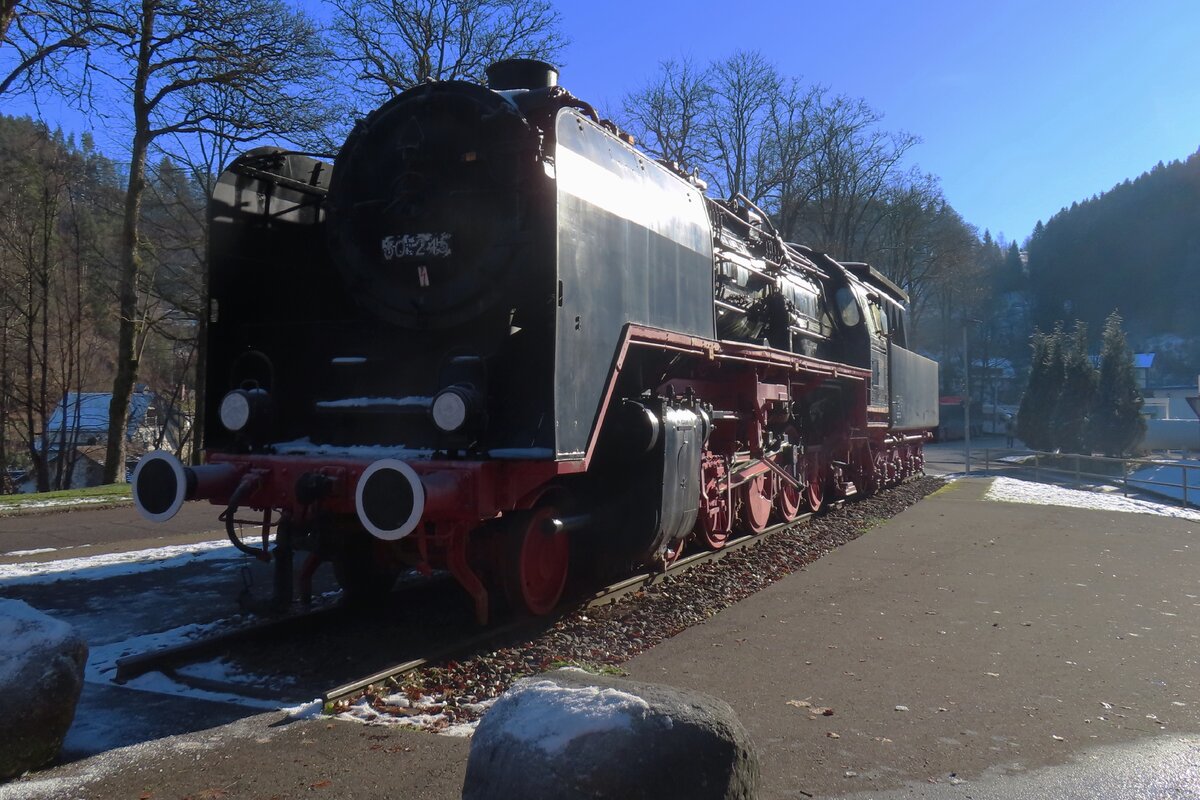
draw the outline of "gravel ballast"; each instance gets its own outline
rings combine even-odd
[[[826,553],[858,537],[944,485],[943,479],[922,476],[863,500],[851,502],[763,538],[762,542],[731,553],[719,561],[702,563],[604,607],[573,609],[537,638],[482,654],[409,673],[399,686],[393,682],[371,687],[356,699],[339,701],[329,711],[349,713],[366,722],[404,722],[439,731],[465,735],[495,699],[519,678],[570,665],[597,672],[621,674],[620,664],[815,561]]]

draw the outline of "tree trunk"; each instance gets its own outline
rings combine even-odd
[[[104,477],[105,483],[125,483],[125,471],[127,428],[132,395],[138,372],[138,356],[136,344],[139,337],[141,324],[137,306],[141,269],[141,258],[138,239],[138,222],[142,195],[145,184],[145,165],[149,138],[141,131],[135,135],[128,186],[124,208],[119,299],[119,332],[115,374],[109,412],[109,425]]]
[[[109,428],[104,473],[104,483],[124,483],[128,418],[132,394],[138,373],[138,357],[137,342],[142,324],[137,305],[142,266],[139,244],[139,224],[141,200],[144,191],[147,153],[152,137],[150,130],[150,109],[146,97],[155,21],[155,8],[152,2],[145,0],[143,4],[141,34],[133,94],[134,129],[128,185],[125,200],[121,243],[119,307],[119,332],[115,374],[109,412]]]

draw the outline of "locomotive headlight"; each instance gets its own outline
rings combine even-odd
[[[219,407],[219,417],[223,426],[232,433],[242,433],[261,426],[269,415],[270,399],[268,393],[260,389],[247,390],[239,389],[230,392],[223,398]]]
[[[228,430],[235,433],[244,430],[249,423],[251,412],[251,404],[246,392],[239,389],[228,393],[222,400],[219,409],[219,415],[222,425]]]
[[[432,419],[436,427],[444,433],[458,433],[463,431],[478,413],[480,408],[480,400],[473,387],[464,385],[454,385],[442,390],[433,399],[430,410]]]

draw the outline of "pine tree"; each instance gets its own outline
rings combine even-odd
[[[1050,373],[1054,359],[1050,351],[1056,346],[1053,334],[1045,334],[1036,329],[1031,337],[1032,356],[1029,380],[1020,404],[1017,420],[1017,435],[1028,447],[1039,450],[1049,448],[1049,420],[1054,407],[1053,386],[1055,382]]]
[[[1063,378],[1052,421],[1051,432],[1052,448],[1071,453],[1080,453],[1084,451],[1088,420],[1097,384],[1097,372],[1088,355],[1087,327],[1085,323],[1077,321],[1074,330],[1070,336],[1063,334],[1059,344],[1063,365]]]
[[[1111,456],[1119,457],[1132,451],[1144,436],[1146,424],[1139,412],[1144,402],[1136,386],[1132,355],[1121,327],[1122,319],[1115,310],[1107,318],[1104,331],[1098,382],[1088,429],[1088,437],[1091,447]]]

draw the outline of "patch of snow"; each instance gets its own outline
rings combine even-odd
[[[393,458],[405,460],[427,460],[433,457],[434,451],[427,449],[413,449],[391,445],[354,445],[346,446],[315,444],[308,436],[294,441],[272,444],[272,448],[277,454],[284,455],[326,456],[375,460],[386,458]]]
[[[317,402],[316,407],[320,409],[355,408],[390,407],[411,407],[428,408],[432,403],[432,398],[425,396],[409,396],[401,398],[377,397],[367,397],[349,398]]]
[[[405,727],[460,738],[468,738],[473,735],[479,723],[479,717],[465,722],[451,722],[444,710],[444,700],[423,695],[415,701],[410,700],[404,693],[398,693],[382,699],[383,704],[404,709],[412,709],[410,714],[381,713],[373,708],[369,699],[361,698],[342,711],[333,716],[338,719],[372,725]],[[481,715],[496,703],[496,697],[477,703],[463,703],[458,708]]]
[[[177,545],[126,552],[105,554],[53,561],[0,565],[0,584],[7,586],[51,583],[60,580],[95,580],[127,575],[150,570],[179,567],[189,563],[220,560],[250,558],[236,550],[226,538],[185,545]]]
[[[1047,484],[1020,480],[1001,476],[996,477],[985,496],[986,500],[1069,507],[1130,513],[1141,513],[1193,520],[1200,520],[1200,512],[1192,510],[1131,498],[1082,490],[1076,490]]]
[[[7,556],[24,556],[48,553],[57,551],[57,548],[35,548],[37,549],[23,550],[9,551],[0,555]]]
[[[634,719],[644,719],[649,713],[649,704],[640,697],[611,688],[561,686],[549,680],[525,679],[516,682],[504,696],[505,702],[497,709],[493,709],[488,735],[508,735],[552,755],[561,752],[573,741],[585,735],[630,727]]]
[[[488,450],[488,455],[493,458],[502,459],[553,459],[555,456],[555,450],[548,448],[500,448]]]
[[[280,706],[277,702],[230,693],[217,692],[199,689],[180,683],[158,672],[149,672],[126,682],[123,687],[137,690],[169,695],[173,695],[216,702],[229,703],[264,710],[276,710]]]
[[[287,716],[289,720],[317,719],[323,714],[324,703],[318,698],[311,701],[294,706],[280,708],[279,710]]]
[[[175,674],[186,680],[194,678],[235,686],[239,685],[256,686],[263,684],[261,676],[243,672],[225,658],[217,658],[202,662],[187,664],[176,669]],[[281,675],[272,679],[273,686],[280,689],[294,685],[297,681],[294,675]]]
[[[187,643],[235,627],[235,622],[229,618],[206,623],[192,623],[167,630],[137,635],[118,641],[91,646],[84,680],[96,683],[110,683],[115,676],[118,660],[131,655],[159,650]]]
[[[66,623],[40,612],[21,600],[0,599],[0,684],[5,684],[14,677],[24,663],[21,657],[30,652],[56,648],[72,637],[72,627]]]

